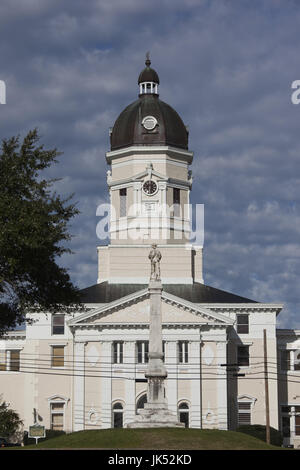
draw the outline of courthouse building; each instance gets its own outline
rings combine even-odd
[[[174,109],[160,99],[158,93],[159,79],[148,58],[138,80],[139,98],[122,111],[110,132],[110,150],[105,154],[108,166],[107,183],[111,205],[110,228],[110,244],[98,247],[98,276],[93,285],[81,291],[85,311],[74,314],[34,314],[35,322],[27,325],[25,331],[12,331],[0,340],[0,394],[20,415],[26,429],[36,421],[45,427],[68,432],[126,426],[134,420],[137,412],[147,403],[147,381],[145,377],[149,347],[149,294],[148,287],[150,271],[149,252],[154,242],[161,253],[161,276],[163,287],[161,302],[164,363],[168,373],[165,383],[165,393],[169,408],[187,427],[208,429],[235,430],[240,424],[266,424],[264,358],[264,329],[266,334],[270,420],[271,427],[282,430],[285,444],[300,446],[300,367],[299,363],[300,331],[276,329],[276,321],[284,305],[273,303],[264,303],[208,286],[204,282],[202,263],[203,243],[189,243],[190,215],[186,209],[192,188],[191,168],[193,155],[188,146],[188,129]]]

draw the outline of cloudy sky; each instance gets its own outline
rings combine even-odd
[[[300,29],[300,1],[293,0],[136,0],[2,0],[0,6],[0,79],[6,82],[6,105],[0,105],[1,139],[20,134],[22,138],[31,128],[38,127],[42,142],[49,148],[55,147],[64,152],[49,174],[64,178],[55,188],[63,195],[74,192],[81,214],[75,218],[70,230],[74,236],[71,246],[75,254],[64,257],[63,264],[69,268],[72,280],[81,288],[96,283],[97,265],[96,209],[99,203],[107,201],[105,152],[109,150],[109,129],[125,106],[134,101],[138,96],[137,78],[144,65],[146,51],[150,50],[152,65],[160,76],[160,98],[176,109],[190,129],[189,147],[194,153],[192,202],[205,204],[204,280],[206,284],[263,302],[279,302],[285,304],[277,325],[286,328],[300,328],[300,106],[292,103],[292,81],[300,79],[299,33]]]

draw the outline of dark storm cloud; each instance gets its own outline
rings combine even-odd
[[[298,310],[300,303],[298,288],[300,265],[299,223],[300,141],[299,137],[300,107],[291,103],[291,82],[300,78],[298,43],[300,11],[298,2],[279,0],[202,0],[170,0],[146,2],[135,0],[100,0],[59,2],[55,0],[36,0],[18,1],[1,1],[0,12],[0,47],[1,61],[0,78],[7,84],[7,104],[0,107],[1,137],[24,133],[37,126],[46,145],[63,151],[58,164],[49,171],[49,175],[64,178],[54,186],[62,194],[74,193],[81,213],[72,223],[71,230],[74,236],[70,247],[77,253],[71,257],[66,256],[60,261],[69,267],[72,279],[82,287],[95,283],[97,276],[96,229],[97,222],[96,209],[101,202],[107,201],[105,152],[110,149],[108,131],[123,108],[138,97],[137,77],[144,64],[145,51],[150,50],[153,67],[158,71],[161,80],[160,97],[176,109],[190,129],[190,149],[194,151],[192,201],[205,204],[205,283],[261,301],[285,303],[285,308],[280,317],[280,326],[300,328]]]

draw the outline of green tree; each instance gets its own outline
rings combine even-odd
[[[63,244],[71,238],[67,226],[70,219],[79,212],[71,201],[73,194],[64,200],[54,191],[52,185],[58,179],[44,179],[40,174],[55,162],[60,154],[56,149],[47,150],[40,143],[37,128],[27,134],[21,144],[18,136],[3,140],[0,157],[0,336],[9,329],[23,323],[28,311],[44,311],[52,313],[79,307],[79,291],[72,283],[66,269],[57,265],[57,258],[66,252],[71,253]]]
[[[8,404],[4,401],[0,403],[0,436],[11,439],[11,438],[16,437],[21,433],[21,428],[23,424],[23,420],[20,420],[19,416],[14,410],[10,409]]]

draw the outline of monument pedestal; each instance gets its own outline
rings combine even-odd
[[[141,428],[176,427],[184,427],[183,423],[178,422],[177,416],[174,415],[170,410],[161,408],[162,409],[156,409],[152,407],[146,408],[147,402],[144,409],[140,410],[137,416],[135,421],[127,425],[128,428]]]

